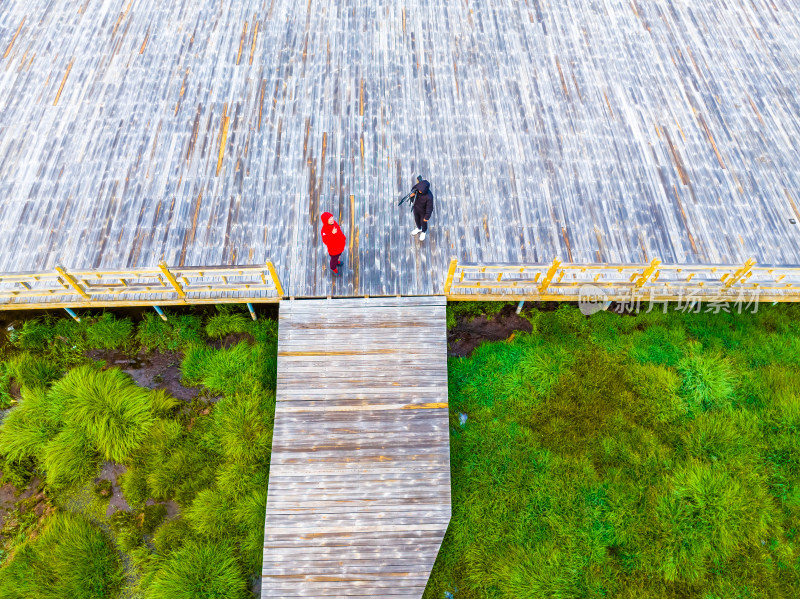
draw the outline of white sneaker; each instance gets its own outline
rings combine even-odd
[[[424,241],[426,236],[426,233],[424,232],[422,232],[419,237],[420,242],[421,241]]]
[[[421,229],[417,228],[415,228],[411,233],[412,236],[415,235],[419,234],[421,231]]]

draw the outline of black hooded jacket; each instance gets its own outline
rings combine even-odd
[[[429,219],[433,211],[433,195],[430,189],[430,184],[427,180],[423,180],[414,185],[411,191],[416,191],[415,199],[413,209],[416,213],[422,215],[425,220]]]

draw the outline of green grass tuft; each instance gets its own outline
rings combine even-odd
[[[679,581],[691,584],[698,583],[750,545],[757,548],[761,539],[772,537],[771,512],[768,508],[768,500],[759,492],[759,488],[746,488],[724,468],[701,462],[690,461],[675,472],[671,479],[671,492],[660,497],[656,510],[659,522],[663,530],[657,550],[658,571],[667,582]]]
[[[11,382],[12,376],[7,361],[0,361],[0,409],[6,409],[12,405],[13,399],[11,392]]]
[[[229,496],[217,489],[209,488],[199,492],[192,503],[182,514],[197,536],[211,540],[223,541],[229,536],[233,523],[233,516],[232,512],[233,502]]]
[[[53,599],[60,598],[89,599],[111,599],[117,596],[123,580],[123,573],[119,557],[101,531],[84,518],[67,512],[61,512],[53,516],[40,536],[29,541],[21,547],[11,562],[0,570],[0,599]]]
[[[37,356],[28,352],[23,352],[12,359],[8,362],[6,367],[8,376],[16,381],[20,387],[46,387],[62,375],[61,369],[49,359],[45,357]]]
[[[182,405],[181,401],[171,396],[167,391],[159,389],[152,391],[149,398],[151,409],[154,415],[160,417],[169,417],[175,414],[176,409]]]
[[[61,487],[74,485],[92,478],[96,473],[100,464],[99,457],[93,449],[90,439],[83,431],[71,426],[66,426],[47,443],[40,455],[41,464],[45,471],[48,483],[55,487]]]
[[[223,398],[215,407],[214,414],[215,430],[223,456],[230,461],[248,465],[260,463],[268,465],[272,442],[272,416],[275,404],[274,397],[270,392],[257,394],[237,395]]]
[[[28,457],[17,460],[11,460],[0,453],[0,478],[1,484],[11,484],[18,490],[26,488],[33,478],[36,463],[32,458]]]
[[[82,366],[72,370],[62,379],[53,385],[50,396],[57,397],[62,401],[71,421],[91,442],[103,459],[123,462],[140,446],[147,436],[154,422],[153,393],[134,384],[130,377],[117,368],[102,371],[93,366]]]
[[[86,334],[88,345],[93,348],[112,349],[128,349],[133,341],[134,323],[128,318],[117,319],[112,313],[104,313],[97,319],[87,327]]]
[[[250,321],[248,331],[257,343],[261,344],[271,352],[277,349],[278,331],[278,321],[269,319],[259,319],[258,321]]]
[[[135,508],[143,506],[151,494],[147,485],[147,481],[145,476],[141,469],[133,467],[127,469],[127,471],[121,475],[119,480],[120,488],[127,502],[130,506]]]
[[[224,543],[191,543],[169,552],[151,579],[145,585],[144,599],[162,599],[168,597],[172,599],[243,599],[248,595],[247,587],[231,545]]]
[[[169,321],[163,321],[158,314],[148,312],[144,315],[142,320],[138,325],[136,338],[139,343],[148,349],[163,352],[180,350],[193,343],[202,343],[201,331],[202,327],[201,319],[193,315],[173,315],[166,312]]]
[[[704,410],[723,409],[728,407],[736,386],[736,381],[729,361],[717,354],[691,355],[681,360],[678,365],[678,371],[683,377],[682,391],[691,410]]]
[[[270,346],[252,345],[246,342],[242,342],[228,349],[216,349],[201,345],[195,345],[188,348],[181,366],[182,373],[187,385],[201,384],[213,392],[231,396],[238,393],[245,394],[267,389],[274,388],[277,375],[277,362],[276,353]]]
[[[161,391],[152,391],[136,386],[129,376],[116,369],[102,370],[96,365],[75,367],[48,389],[41,387],[23,387],[21,404],[10,413],[0,428],[0,448],[7,459],[17,461],[34,457],[44,469],[49,483],[56,487],[71,486],[92,477],[102,459],[123,462],[129,459],[148,437],[158,417],[168,415],[179,404]]]
[[[31,388],[25,387],[22,391],[22,399],[19,405],[10,412],[0,426],[0,450],[7,459],[14,461],[20,461],[27,458],[36,458],[41,455],[46,445],[57,433],[60,427],[59,416],[53,402],[48,401],[45,388],[39,387]]]
[[[192,537],[192,530],[188,522],[181,517],[165,522],[154,531],[153,542],[157,555],[164,556],[181,547],[189,541]]]
[[[68,318],[58,318],[48,315],[42,318],[26,321],[21,329],[12,338],[19,349],[26,350],[49,358],[63,367],[67,367],[84,362],[83,352],[87,349],[86,334],[87,323],[85,319],[80,323]]]
[[[242,333],[248,331],[251,320],[250,318],[240,313],[220,313],[211,317],[208,321],[205,328],[207,336],[213,339],[218,339],[232,333]]]

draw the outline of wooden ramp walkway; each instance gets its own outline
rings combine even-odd
[[[280,307],[277,401],[265,528],[262,598],[297,597],[421,597],[451,516],[447,389],[446,324],[444,297],[392,298],[286,301]]]

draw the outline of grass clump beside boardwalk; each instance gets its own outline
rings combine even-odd
[[[123,570],[120,558],[109,538],[98,528],[82,516],[65,512],[58,512],[50,518],[40,536],[24,544],[0,571],[0,599],[70,598],[77,599],[103,599],[117,596],[123,582]]]
[[[517,333],[510,341],[480,345],[469,358],[449,359],[453,518],[424,596],[439,599],[448,591],[456,598],[621,597],[659,597],[739,598],[800,597],[800,305],[761,306],[757,314],[654,312],[629,317],[602,312],[586,318],[572,305],[548,312],[529,311],[533,333]]]
[[[227,306],[220,310],[169,315],[167,323],[147,312],[139,322],[109,314],[83,315],[82,322],[46,317],[24,323],[0,352],[0,390],[13,406],[0,426],[0,466],[4,479],[35,496],[18,503],[0,534],[0,598],[100,597],[214,597],[220,599],[249,597],[252,584],[259,579],[275,399],[277,325],[268,319],[252,320],[243,308]],[[160,363],[178,363],[184,383],[198,387],[201,395],[191,401],[178,401],[165,390],[140,386],[123,369],[87,357],[107,356],[129,366],[139,382],[156,388],[163,377],[158,375],[145,382],[136,370],[152,359]],[[214,340],[236,332],[235,345],[227,347]],[[79,577],[86,582],[80,591],[71,592]]]
[[[117,369],[102,370],[96,363],[72,368],[63,378],[53,383],[51,387],[22,387],[22,402],[7,417],[2,426],[0,439],[6,459],[17,461],[27,458],[39,459],[49,484],[54,487],[76,483],[86,479],[95,472],[100,461],[107,460],[124,463],[147,438],[157,416],[172,411],[179,403],[162,392],[144,389],[134,384],[130,377]]]

